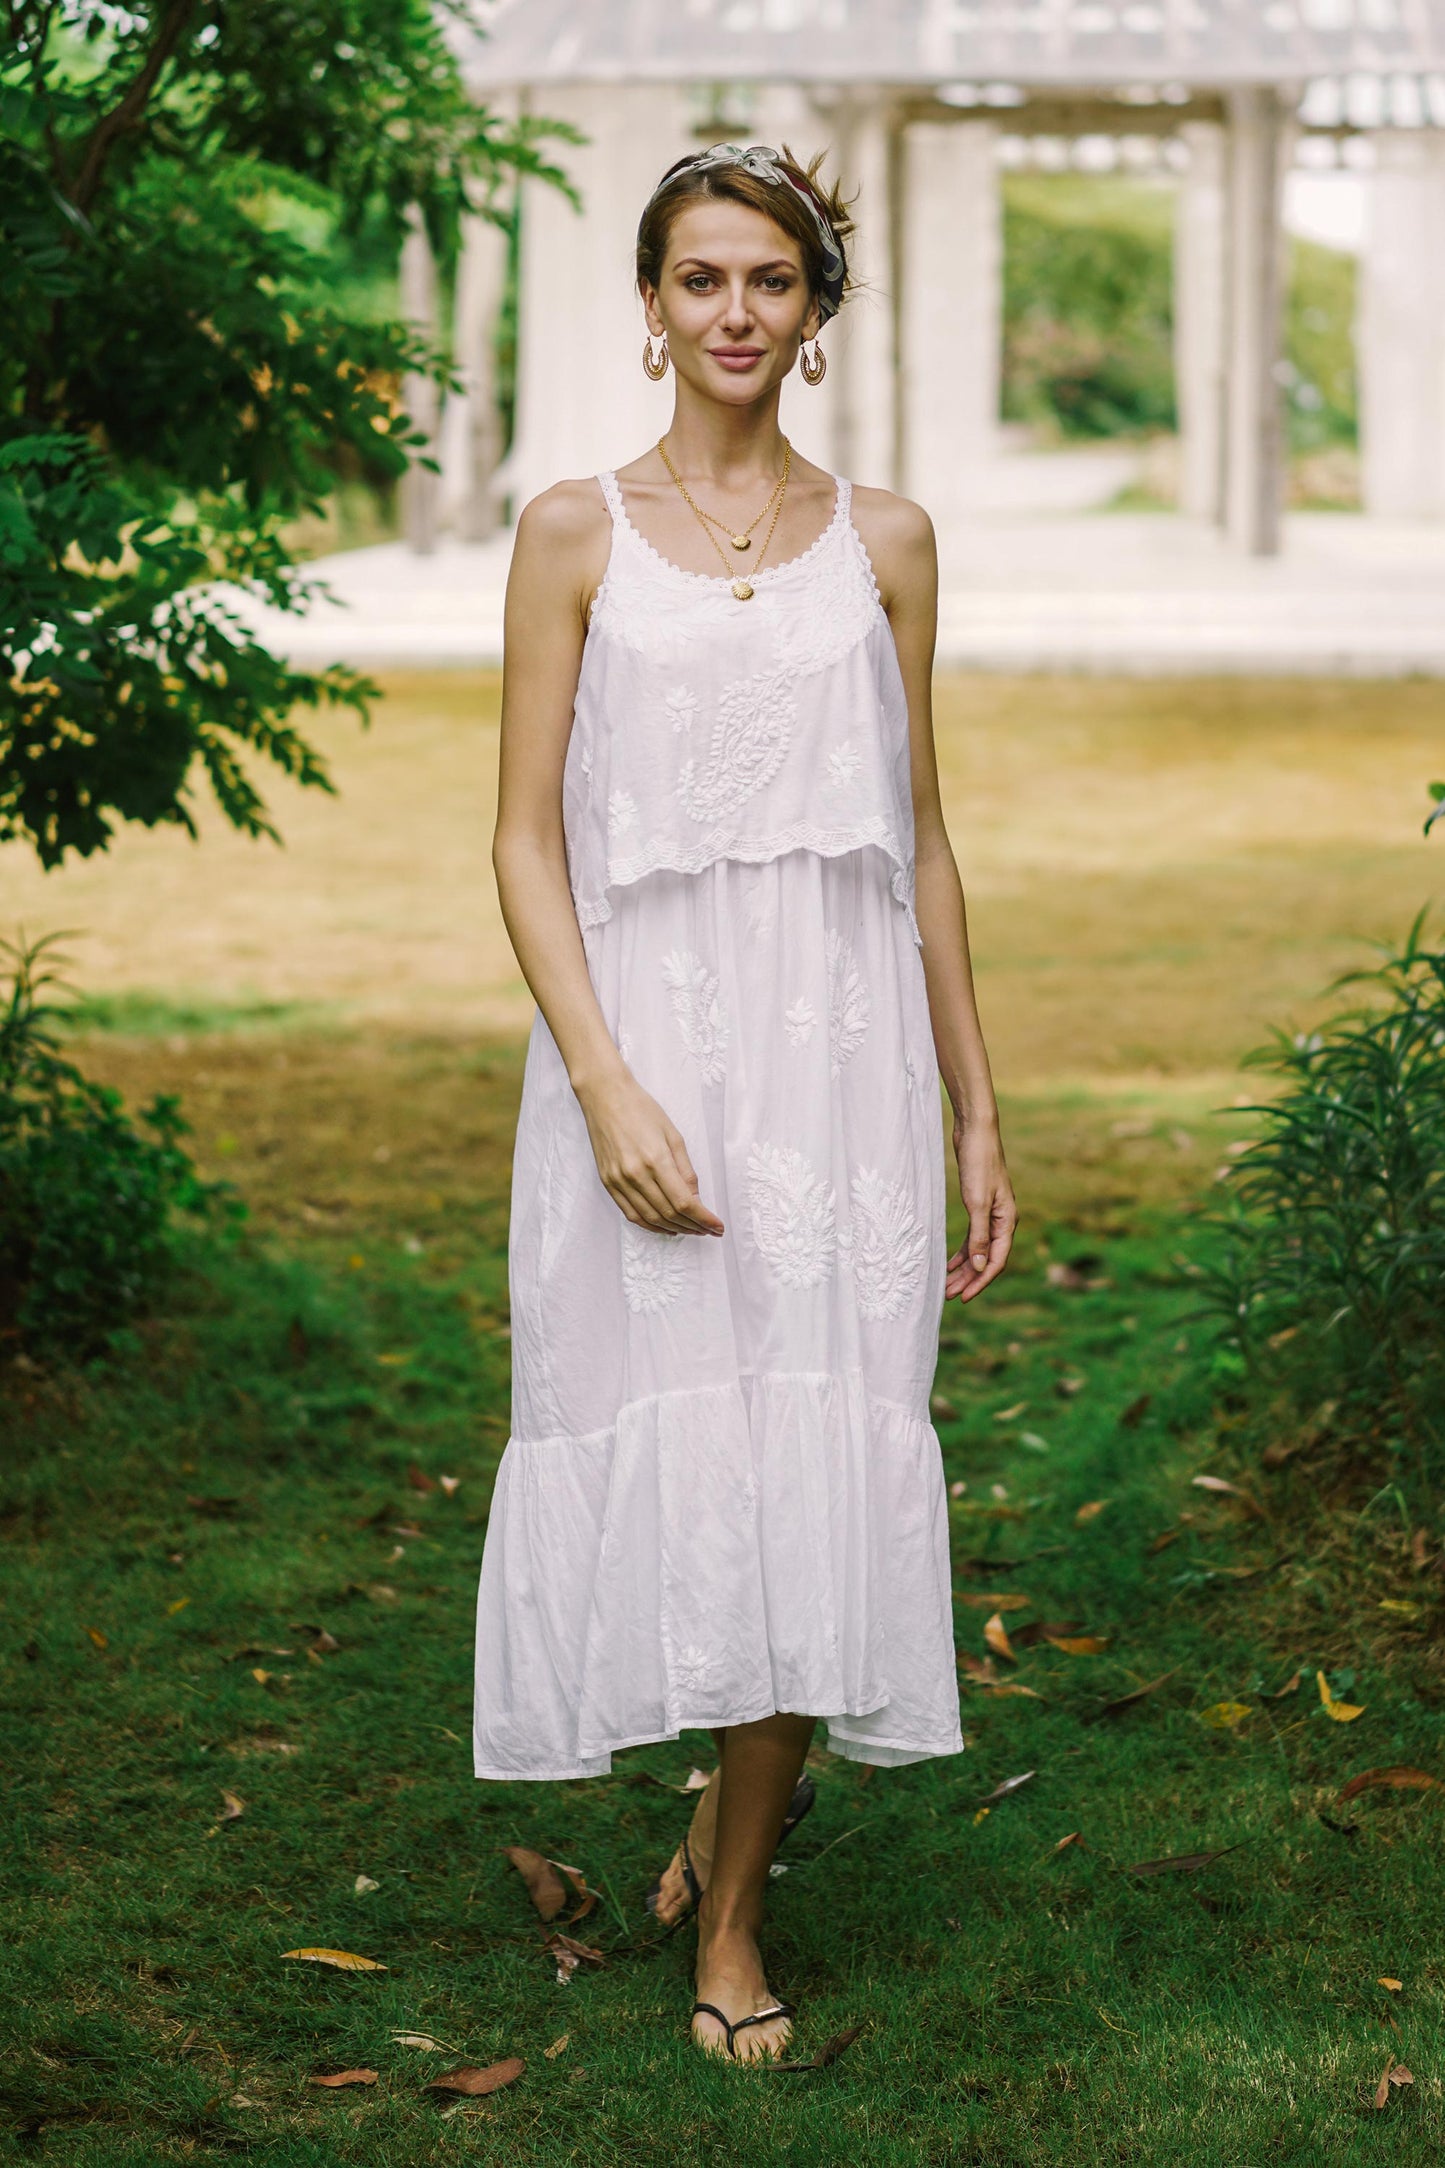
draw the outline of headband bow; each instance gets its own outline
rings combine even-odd
[[[811,185],[790,172],[772,147],[756,144],[745,148],[732,144],[716,144],[673,165],[653,192],[653,198],[683,173],[734,164],[772,185],[787,184],[807,208],[815,224],[822,250],[823,267],[818,298],[821,322],[837,314],[842,304],[845,268],[842,250],[827,214]]]

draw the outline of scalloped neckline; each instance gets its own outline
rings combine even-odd
[[[834,509],[828,523],[807,548],[793,558],[750,574],[744,568],[735,573],[712,574],[695,572],[678,565],[655,548],[634,524],[627,510],[620,483],[614,470],[608,470],[608,478],[616,497],[618,522],[630,535],[643,553],[676,578],[692,584],[730,588],[736,579],[745,578],[756,588],[804,565],[814,557],[843,525],[849,495],[842,476],[834,475],[835,489]]]

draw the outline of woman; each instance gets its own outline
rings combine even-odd
[[[478,1611],[475,1771],[488,1779],[558,1779],[607,1773],[616,1750],[710,1727],[720,1759],[683,1848],[649,1895],[663,1920],[697,1907],[695,2041],[741,2060],[781,2049],[793,2006],[771,1995],[758,1943],[770,1859],[812,1794],[801,1772],[819,1716],[837,1754],[894,1765],[961,1750],[943,1466],[928,1412],[943,1299],[974,1297],[1003,1270],[1017,1221],[972,984],[963,897],[940,806],[929,706],[937,563],[928,516],[887,491],[852,486],[795,455],[779,430],[779,390],[804,348],[803,375],[822,377],[818,332],[844,301],[851,220],[789,152],[721,145],[677,162],[643,209],[636,252],[650,375],[675,372],[675,413],[660,444],[615,473],[555,484],[522,512],[508,587],[499,810],[493,852],[504,918],[536,1003],[515,1146],[510,1243],[514,1406],[485,1538]],[[938,1071],[949,1094],[968,1241],[947,1260]]]

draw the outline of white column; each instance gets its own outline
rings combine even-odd
[[[435,260],[419,206],[408,205],[399,271],[400,317],[435,345],[438,331],[437,280]],[[412,462],[400,485],[403,533],[414,551],[422,555],[435,549],[438,529],[438,475]],[[403,380],[402,401],[408,420],[425,435],[434,453],[439,409],[438,389],[433,379],[419,373],[408,373]]]
[[[901,487],[934,515],[943,544],[968,514],[980,476],[995,448],[1000,389],[1002,229],[996,160],[996,123],[916,123],[906,130],[902,156],[901,253]]]
[[[1357,329],[1363,493],[1366,511],[1388,518],[1445,518],[1445,135],[1422,131],[1386,131],[1375,136],[1376,167],[1367,182],[1368,230],[1361,260]]]
[[[1283,419],[1279,377],[1283,306],[1283,253],[1282,200],[1285,122],[1278,96],[1270,87],[1250,86],[1229,93],[1228,353],[1226,523],[1235,545],[1253,555],[1274,555],[1279,549],[1283,488]]]
[[[477,209],[462,216],[453,313],[453,365],[465,389],[446,398],[440,426],[440,508],[442,524],[467,541],[482,541],[495,531],[500,518],[493,478],[501,457],[501,419],[497,402],[495,340],[506,275],[508,236],[494,219]]]
[[[635,236],[640,210],[667,166],[692,147],[687,98],[681,87],[618,85],[548,87],[542,106],[548,115],[573,121],[590,140],[558,147],[557,157],[584,200],[580,215],[558,190],[532,179],[522,183],[517,428],[503,477],[515,508],[560,478],[585,476],[636,458],[662,435],[672,411],[672,375],[653,385],[640,364],[646,329],[633,273]]]
[[[1216,522],[1224,517],[1227,311],[1226,306],[1226,186],[1224,137],[1218,124],[1197,121],[1181,128],[1189,159],[1178,188],[1174,244],[1174,366],[1179,439],[1179,509],[1186,514]]]
[[[838,116],[834,137],[841,180],[857,227],[851,250],[851,267],[858,286],[825,334],[823,346],[838,380],[834,433],[836,469],[863,485],[895,488],[895,357],[892,195],[892,119],[887,93],[874,88],[855,93]]]

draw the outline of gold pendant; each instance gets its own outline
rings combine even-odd
[[[753,597],[754,591],[753,587],[746,579],[740,578],[732,582],[731,590],[736,599],[744,601]]]
[[[736,550],[742,551],[750,548],[750,536],[738,534],[731,537],[732,545]]]

